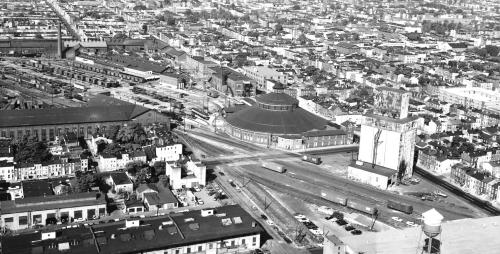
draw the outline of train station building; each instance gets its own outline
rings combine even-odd
[[[244,141],[267,146],[291,150],[349,144],[352,144],[352,131],[346,131],[333,128],[329,126],[326,120],[307,111],[299,107],[298,100],[285,93],[283,85],[277,84],[272,93],[261,95],[256,97],[256,103],[251,106],[241,108],[233,113],[227,113],[225,120],[226,123],[224,131],[234,138]]]

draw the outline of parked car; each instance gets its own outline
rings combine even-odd
[[[261,213],[261,218],[264,220],[268,220],[268,217],[266,215],[262,214]]]
[[[395,217],[391,217],[391,219],[397,222],[402,222],[403,220],[401,218],[394,216]]]
[[[343,226],[347,224],[348,224],[345,220],[341,219],[343,220],[337,220],[336,222],[339,226]]]
[[[273,221],[271,220],[266,220],[266,223],[271,226],[274,226],[275,225]]]
[[[350,231],[351,234],[356,235],[361,235],[362,233],[362,231],[357,229]]]
[[[345,225],[345,230],[347,231],[351,231],[355,229],[356,228],[351,225],[347,225],[346,227]]]

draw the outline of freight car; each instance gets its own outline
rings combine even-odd
[[[347,202],[347,198],[341,195],[330,192],[324,193],[326,192],[322,192],[321,195],[323,198],[329,201],[339,204],[343,206],[346,206]]]
[[[412,214],[413,212],[413,206],[406,204],[390,200],[388,200],[387,207],[391,209],[403,212],[408,214]]]
[[[286,169],[281,165],[273,162],[262,162],[261,166],[264,168],[272,170],[279,173],[284,173]]]
[[[348,207],[352,209],[372,215],[376,214],[379,210],[377,208],[371,205],[363,204],[363,202],[354,200],[349,198],[343,194],[336,193],[329,191],[324,191],[320,193],[322,194],[321,195],[324,199],[337,204]]]
[[[356,210],[367,213],[368,214],[373,215],[377,213],[377,208],[372,206],[368,206],[360,203],[361,202],[354,201],[349,199],[348,201],[347,199],[347,204],[346,206],[355,210]]]
[[[311,155],[303,155],[301,159],[304,161],[305,161],[316,164],[317,165],[321,164],[321,159],[320,157],[316,157]]]

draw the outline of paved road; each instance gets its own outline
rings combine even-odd
[[[484,201],[477,198],[470,194],[463,191],[452,184],[432,174],[427,172],[421,168],[415,167],[414,172],[422,177],[427,179],[432,182],[446,189],[452,193],[456,196],[474,205],[487,213],[491,215],[496,216],[500,215],[500,211],[496,208],[490,204]]]

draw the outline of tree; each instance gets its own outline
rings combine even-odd
[[[278,32],[282,32],[283,31],[283,27],[281,23],[277,23],[275,26],[275,31]]]
[[[14,146],[14,158],[15,162],[32,163],[40,163],[49,161],[52,157],[52,154],[48,151],[47,146],[44,142],[39,142],[35,136],[25,136],[22,141],[18,144]]]
[[[135,176],[136,176],[138,172],[140,172],[143,168],[148,167],[144,162],[140,161],[133,161],[126,164],[125,168],[130,175]]]
[[[120,126],[118,125],[115,125],[108,127],[105,132],[105,135],[108,139],[115,140],[118,133],[120,129]]]
[[[139,170],[135,176],[135,180],[134,184],[137,186],[142,183],[146,183],[146,182],[150,177],[151,176],[150,171],[148,167],[147,167]]]
[[[397,181],[400,182],[401,182],[405,175],[406,171],[407,164],[406,163],[403,159],[400,163],[399,167],[398,165]]]
[[[146,6],[142,5],[137,5],[132,9],[136,11],[139,10],[146,10],[147,9]]]
[[[500,48],[497,46],[491,45],[487,45],[486,44],[485,49],[488,55],[492,56],[493,57],[499,56],[498,55],[500,51]]]
[[[89,188],[96,186],[97,182],[97,178],[95,174],[87,173],[89,174],[80,174],[82,175],[76,177],[75,187],[74,185],[73,190],[73,191],[78,192],[87,192],[91,189]]]
[[[116,136],[116,140],[121,143],[134,143],[138,144],[143,145],[146,143],[147,139],[146,133],[145,132],[141,125],[137,123],[131,123],[126,126],[122,127]]]

